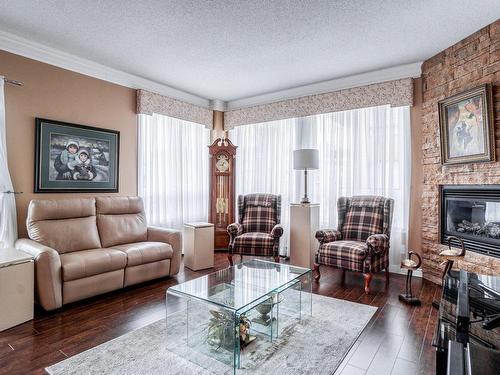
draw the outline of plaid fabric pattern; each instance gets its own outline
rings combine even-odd
[[[234,223],[227,228],[230,235],[229,252],[248,255],[265,256],[279,256],[279,239],[283,234],[283,229],[279,224],[280,220],[281,202],[281,196],[269,194],[251,194],[238,197],[238,215],[240,224],[235,224],[241,227],[237,231]]]
[[[346,240],[360,241],[364,241],[372,234],[382,233],[383,221],[383,212],[381,208],[375,207],[358,207],[350,207],[347,213],[344,225],[342,229],[343,238]]]
[[[373,254],[380,254],[389,248],[389,238],[387,235],[383,234],[374,234],[376,235],[371,235],[367,240],[366,242]]]
[[[368,246],[366,243],[353,241],[335,241],[333,242],[325,243],[321,245],[316,255],[316,263],[356,271],[363,272],[364,266],[364,261],[368,253]]]
[[[274,226],[271,232],[271,236],[274,237],[278,238],[282,236],[284,232],[284,231],[283,227],[279,224],[278,224]]]
[[[373,255],[369,255],[365,260],[363,266],[363,273],[367,273],[369,272],[374,273],[379,272],[389,267],[389,252],[387,251],[378,256]]]
[[[279,223],[277,211],[278,207],[279,196],[268,194],[251,194],[244,197],[242,213],[243,216],[240,221],[244,228],[244,232],[260,232],[269,233],[275,225]]]
[[[243,227],[241,224],[237,223],[233,223],[228,226],[227,231],[230,236],[231,237],[235,237],[242,234],[243,232]]]
[[[393,216],[394,200],[390,198],[385,200],[384,205],[383,213],[384,217],[383,224],[383,231],[382,233],[387,235],[390,239],[392,220]]]
[[[317,240],[321,243],[325,243],[335,241],[341,240],[342,236],[340,232],[336,230],[320,230],[318,231],[317,231],[315,236]]]
[[[316,254],[316,263],[365,273],[370,272],[374,273],[386,269],[389,265],[389,257],[390,235],[393,211],[393,199],[376,196],[356,196],[351,198],[345,197],[340,197],[337,202],[338,216],[338,230],[323,230],[317,232],[316,237],[320,241],[320,246]],[[334,236],[338,232],[342,233],[341,237]]]
[[[337,202],[338,222],[337,226],[337,230],[342,233],[342,229],[344,225],[346,213],[347,211],[347,207],[348,199],[350,198],[344,197],[340,197]]]
[[[241,224],[242,224],[245,232],[259,232],[270,233],[273,228],[277,223],[276,220],[276,216],[273,208],[269,207],[255,206],[247,206],[245,209],[245,215]]]
[[[250,249],[261,249],[272,248],[274,244],[274,238],[268,233],[253,232],[251,233],[245,233],[240,236],[236,237],[235,242],[235,246]],[[257,255],[257,254],[253,252],[251,253]],[[267,254],[271,252],[266,252]]]

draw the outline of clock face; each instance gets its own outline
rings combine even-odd
[[[221,154],[217,156],[217,160],[216,165],[217,171],[222,172],[227,172],[229,169],[229,161],[227,155],[223,154]]]

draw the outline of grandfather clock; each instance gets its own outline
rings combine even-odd
[[[227,232],[227,226],[235,221],[235,163],[236,147],[226,138],[218,138],[209,146],[210,164],[210,222],[214,224],[215,229],[214,244],[214,249],[227,249],[229,242],[229,236]]]

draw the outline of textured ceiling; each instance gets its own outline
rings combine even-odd
[[[210,99],[233,100],[367,71],[424,60],[500,17],[500,0],[399,0],[339,0],[335,1],[301,0],[171,0],[128,1],[94,0],[18,0],[0,2],[0,30],[82,57]]]

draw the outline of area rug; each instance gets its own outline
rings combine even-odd
[[[312,317],[304,317],[300,320],[295,320],[282,328],[279,337],[269,342],[257,339],[242,351],[241,368],[236,373],[263,375],[279,374],[288,375],[328,375],[333,374],[355,341],[376,311],[375,307],[317,295],[313,295],[312,306]],[[206,375],[221,374],[228,375],[233,373],[232,368],[201,353],[190,349],[186,344],[186,327],[180,323],[172,328],[172,321],[169,316],[169,337],[167,335],[165,318],[74,356],[45,369],[48,374],[53,375],[99,374],[126,375],[138,374],[143,375],[163,374],[174,375],[186,375],[195,374]]]

